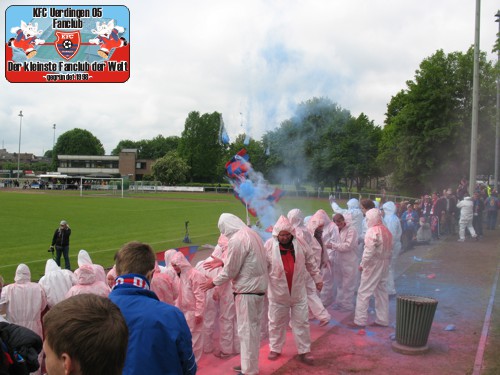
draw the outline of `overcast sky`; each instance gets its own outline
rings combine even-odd
[[[105,4],[126,5],[130,11],[131,78],[125,83],[102,84],[29,84],[9,83],[5,78],[5,56],[1,53],[0,102],[0,146],[10,152],[17,152],[19,139],[19,110],[23,111],[21,151],[41,155],[52,147],[55,123],[57,136],[76,127],[89,130],[102,142],[107,155],[123,139],[139,140],[152,138],[160,134],[164,136],[181,135],[187,115],[192,111],[203,113],[221,112],[231,140],[244,131],[256,139],[292,116],[296,105],[313,97],[327,97],[356,116],[363,112],[378,125],[383,125],[387,104],[393,95],[405,87],[405,82],[412,79],[421,61],[441,48],[446,52],[465,51],[474,43],[475,0],[274,0],[180,0],[118,1],[108,0]],[[499,28],[494,18],[499,6],[498,0],[482,0],[480,49],[488,53],[489,59],[496,61],[496,55],[491,52]],[[11,5],[34,4],[30,2],[0,0],[0,30],[5,30],[5,9]],[[61,5],[93,5],[100,2],[74,1],[44,1],[39,3]],[[1,42],[11,37],[10,30],[6,30]]]

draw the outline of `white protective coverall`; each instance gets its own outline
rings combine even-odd
[[[235,301],[238,331],[241,348],[241,373],[249,375],[258,374],[261,322],[264,303],[264,296],[266,292],[268,283],[266,254],[261,238],[256,232],[246,226],[244,222],[233,214],[224,213],[219,217],[218,228],[228,239],[228,255],[221,272],[213,281],[214,285],[218,286],[232,280],[233,290],[235,294]]]
[[[458,202],[456,207],[460,209],[459,230],[459,241],[465,241],[465,229],[467,228],[471,234],[472,238],[476,238],[477,236],[472,224],[473,220],[473,201],[470,196],[466,196],[463,200]]]
[[[212,353],[214,350],[214,345],[213,334],[215,330],[215,325],[217,318],[219,315],[219,299],[215,300],[214,297],[215,289],[213,288],[205,292],[205,301],[206,299],[205,310],[203,316],[203,353]],[[195,269],[197,270],[207,278],[213,279],[218,273],[217,269],[211,270],[207,270],[202,266],[206,263],[214,259],[210,256],[204,260],[200,261],[196,264]],[[212,255],[220,258],[222,254],[222,251],[217,245],[212,252]]]
[[[231,283],[225,283],[216,287],[214,293],[217,296],[219,305],[219,340],[221,353],[223,353],[227,355],[240,353],[240,346],[237,329],[235,300]],[[226,262],[227,258],[228,238],[222,234],[219,237],[217,245],[213,253],[214,256],[221,258],[224,263]],[[222,270],[222,268],[217,268],[217,276]]]
[[[383,221],[386,227],[388,228],[392,235],[392,253],[390,266],[389,271],[389,275],[387,285],[387,290],[389,295],[393,295],[396,294],[395,284],[394,280],[395,266],[398,258],[401,252],[401,243],[402,229],[401,225],[400,220],[396,213],[397,209],[395,204],[391,201],[383,203],[382,207],[384,214]]]
[[[303,240],[295,235],[295,230],[286,217],[281,216],[273,227],[272,236],[265,244],[269,276],[268,292],[269,304],[269,344],[271,352],[281,353],[285,342],[287,325],[289,319],[297,349],[299,355],[309,353],[311,345],[309,322],[306,284],[308,274],[317,283],[321,282],[322,278],[312,250]],[[278,235],[282,230],[292,234],[293,238],[294,257],[293,276],[290,290],[286,277],[278,240]]]
[[[110,290],[108,284],[102,281],[96,279],[95,268],[90,264],[85,264],[80,266],[78,270],[77,280],[78,280],[77,284],[72,287],[66,294],[65,298],[80,294],[94,294],[105,297],[108,297]]]
[[[296,236],[301,239],[307,244],[309,244],[314,255],[316,263],[320,269],[327,267],[328,261],[326,252],[322,252],[321,244],[312,236],[303,223],[304,217],[300,209],[293,209],[288,212],[287,218],[294,228]],[[317,291],[314,281],[308,273],[306,276],[307,281],[306,284],[308,303],[309,308],[314,318],[323,323],[330,321],[331,316],[323,305]],[[322,259],[322,254],[324,254],[324,259]]]
[[[155,261],[155,269],[150,284],[150,290],[154,292],[157,296],[159,300],[174,306],[175,301],[178,296],[178,288],[174,285],[174,281],[170,275],[166,273],[162,273],[159,265]]]
[[[201,357],[203,352],[203,322],[196,323],[196,319],[203,319],[206,303],[205,294],[200,287],[206,280],[205,276],[195,269],[181,252],[177,252],[171,259],[171,264],[178,266],[181,271],[179,278],[179,294],[175,305],[183,312],[192,335],[192,340],[193,350],[195,357],[197,363]]]
[[[73,285],[73,280],[67,272],[63,272],[61,269],[53,259],[50,259],[46,261],[45,273],[39,281],[39,283],[43,288],[47,298],[48,307],[51,308],[60,301],[64,300],[66,294],[74,284]]]
[[[339,237],[337,226],[332,222],[324,210],[320,209],[314,214],[308,222],[307,227],[312,236],[313,236],[318,240],[318,235],[320,234],[315,235],[316,231],[321,232],[322,258],[327,253],[328,262],[327,266],[321,269],[324,284],[320,294],[321,301],[326,308],[333,303],[335,299],[333,262],[334,262],[332,249],[327,249],[327,244],[330,242],[336,242]]]
[[[375,299],[375,323],[384,326],[388,326],[389,322],[389,300],[387,290],[387,282],[392,252],[392,236],[389,230],[384,226],[380,209],[374,208],[366,211],[367,230],[364,243],[365,245],[362,259],[360,265],[362,268],[360,284],[358,291],[355,312],[354,323],[360,326],[367,325],[369,301],[372,294]]]
[[[331,201],[331,206],[334,213],[340,213],[345,217],[346,213],[351,215],[351,226],[355,228],[359,236],[361,235],[362,231],[363,214],[360,207],[359,200],[355,198],[351,198],[347,203],[347,209],[341,208],[335,201]]]
[[[1,305],[6,304],[6,319],[10,322],[30,329],[42,337],[42,331],[41,314],[47,305],[47,299],[44,291],[41,285],[31,281],[31,275],[29,267],[24,264],[19,264],[17,268],[13,284],[10,284],[3,287],[0,302]]]
[[[164,260],[165,264],[164,268],[161,268],[161,272],[169,274],[174,282],[174,286],[175,286],[178,291],[179,289],[179,280],[180,280],[176,272],[172,266],[171,264],[171,260],[172,258],[178,251],[174,249],[169,249],[164,252]]]
[[[341,213],[345,218],[345,214],[350,214],[352,219],[351,220],[351,225],[356,229],[358,236],[358,243],[357,254],[359,259],[361,258],[363,249],[363,242],[364,238],[363,227],[363,222],[364,216],[360,206],[359,200],[355,198],[351,198],[347,203],[347,209],[342,208],[334,201],[330,201],[331,206],[334,213]]]
[[[352,225],[350,213],[343,214],[345,225],[339,232],[339,240],[336,242],[331,242],[327,245],[333,250],[334,268],[334,286],[337,291],[336,296],[336,309],[350,311],[354,310],[354,296],[357,284],[359,259],[357,254],[358,242],[358,234],[356,228]]]
[[[42,328],[41,315],[47,306],[47,301],[45,293],[41,285],[31,281],[31,275],[29,267],[24,264],[19,264],[16,270],[15,279],[15,283],[3,287],[0,300],[0,305],[6,304],[6,318],[8,322],[30,329],[43,338],[43,332]],[[39,363],[41,364],[43,359],[43,349],[38,356]],[[41,368],[30,374],[41,375]]]
[[[78,254],[78,266],[80,267],[85,264],[94,266],[95,272],[96,280],[101,281],[107,284],[107,276],[104,270],[103,266],[96,264],[93,263],[89,254],[86,250],[82,249],[81,249]],[[76,277],[78,278],[78,268],[75,272]]]

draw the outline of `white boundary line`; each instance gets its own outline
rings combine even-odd
[[[52,259],[50,258],[46,258],[44,259],[35,260],[29,261],[21,262],[14,264],[2,265],[1,264],[0,269],[8,268],[9,267],[16,267],[21,263],[26,264],[26,265],[45,262],[49,259]],[[165,241],[149,242],[147,244],[154,245],[165,243],[165,244],[173,242],[177,242],[179,240],[163,240]],[[106,249],[102,250],[92,251],[92,254],[99,253],[109,252],[114,251],[118,251],[119,249],[120,248],[115,248],[113,249]],[[191,238],[195,238],[204,237],[208,235],[199,235],[197,236],[190,236]],[[207,234],[217,236],[218,232],[214,233]],[[190,246],[192,245],[186,244],[186,246]],[[214,238],[218,238],[219,237],[214,237]]]
[[[483,363],[484,351],[485,351],[486,343],[487,338],[491,320],[491,316],[495,297],[496,292],[496,288],[498,283],[500,271],[500,262],[497,266],[497,269],[491,292],[488,307],[486,313],[481,335],[475,360],[474,367],[472,375],[480,375]]]

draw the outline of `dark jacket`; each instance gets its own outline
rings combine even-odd
[[[38,360],[38,356],[42,349],[42,339],[38,334],[27,328],[18,325],[5,322],[0,322],[0,335],[1,339],[6,345],[10,356],[14,358],[11,359],[15,362],[14,353],[19,354],[24,360],[26,366],[24,370],[19,365],[14,373],[19,374],[34,372],[40,367]]]
[[[69,246],[69,241],[71,233],[71,229],[69,227],[67,228],[62,230],[59,228],[55,230],[52,241],[52,246],[60,246],[62,247]]]

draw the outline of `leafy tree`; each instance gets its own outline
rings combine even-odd
[[[169,151],[164,157],[160,158],[153,163],[152,168],[152,173],[155,179],[165,185],[176,185],[185,182],[187,178],[189,171],[189,167],[185,161],[180,157],[176,151]]]
[[[99,139],[90,132],[83,129],[76,128],[62,134],[59,136],[55,145],[53,153],[56,155],[104,155],[105,153],[103,146]]]
[[[193,111],[188,116],[185,122],[185,127],[182,133],[179,145],[179,153],[187,162],[190,168],[190,180],[198,182],[214,182],[220,180],[220,167],[222,159],[224,156],[224,147],[219,140],[219,134],[221,118],[220,114],[216,112],[201,115],[197,112]]]
[[[343,178],[348,179],[360,188],[368,177],[375,176],[379,174],[374,161],[377,154],[378,136],[381,132],[365,115],[361,115],[358,119],[354,119],[348,111],[340,107],[326,98],[314,98],[298,105],[295,117],[282,122],[279,128],[264,135],[263,140],[266,149],[270,151],[266,161],[268,170],[272,170],[274,176],[281,177],[281,181],[288,183],[292,182],[298,187],[306,181],[312,182],[315,186],[322,187],[330,186],[332,189]]]
[[[406,189],[408,193],[421,193],[429,189],[438,190],[448,186],[454,186],[459,179],[468,173],[469,169],[472,102],[473,48],[464,53],[458,52],[447,54],[440,50],[422,62],[414,80],[407,82],[407,88],[394,96],[388,106],[387,117],[380,144],[379,164],[388,172],[392,172],[392,183],[399,189]],[[494,83],[494,70],[483,52],[480,60],[481,88],[478,139],[478,174],[488,174],[492,170],[494,130],[493,112],[495,96]]]
[[[87,130],[75,128],[60,135],[57,140],[52,153],[52,166],[53,170],[57,170],[57,155],[96,155],[101,156],[105,154],[104,148],[100,140]]]
[[[112,150],[111,155],[118,156],[122,149],[138,149],[138,142],[130,140],[120,140],[120,141],[116,147]]]
[[[177,136],[164,137],[159,135],[151,140],[142,140],[138,141],[126,140],[121,140],[112,152],[112,155],[119,155],[122,149],[138,149],[138,158],[145,159],[157,159],[165,155],[170,151],[175,151],[177,150],[180,138]]]
[[[164,137],[162,135],[158,135],[158,136],[150,140],[141,141],[138,154],[140,158],[147,159],[157,159],[165,155],[171,151],[177,151],[178,146],[180,138],[176,136]]]

